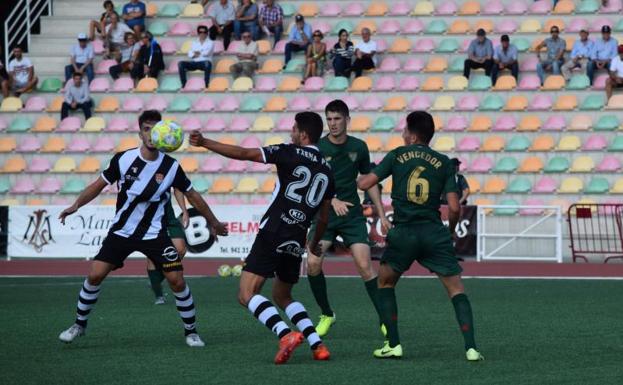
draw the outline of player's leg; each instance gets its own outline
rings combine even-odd
[[[164,274],[161,270],[157,269],[151,260],[147,259],[147,273],[151,288],[154,294],[155,298],[154,305],[160,305],[165,303],[162,287],[162,282],[164,279]]]
[[[171,207],[171,212],[166,211],[168,223],[167,231],[176,250],[181,260],[186,255],[186,246],[184,229],[175,217]],[[164,275],[162,271],[156,268],[154,264],[147,258],[147,273],[150,283],[151,288],[154,293],[156,299],[154,304],[159,305],[165,303],[165,300],[162,289],[162,282],[164,279]]]
[[[326,280],[322,268],[324,257],[315,255],[308,252],[307,261],[307,272],[309,285],[315,300],[321,310],[320,320],[316,327],[318,334],[322,336],[327,334],[331,325],[335,322],[335,314],[329,303]],[[333,218],[326,230],[320,243],[323,255],[331,246],[332,242],[335,237],[335,233],[333,226],[338,219]],[[307,238],[312,239],[315,229],[315,225],[312,225]]]
[[[378,282],[377,275],[372,265],[371,258],[371,253],[370,246],[366,243],[355,243],[349,246],[357,269],[364,282],[364,285],[372,303],[373,303],[375,309],[380,318],[381,313],[378,304]]]

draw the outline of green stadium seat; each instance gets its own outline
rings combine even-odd
[[[469,80],[468,90],[473,91],[485,91],[489,90],[492,86],[491,79],[489,76],[481,75],[472,75]]]
[[[58,92],[63,86],[63,84],[61,80],[57,78],[48,78],[44,80],[39,88],[40,93],[41,92]]]
[[[284,74],[285,73],[295,73],[299,74],[302,73],[306,63],[305,58],[301,57],[297,57],[290,60],[287,65],[285,69],[283,69]]]
[[[181,82],[178,77],[165,77],[160,84],[158,90],[158,92],[178,92],[182,87]]]
[[[610,188],[609,183],[607,179],[603,177],[594,177],[589,181],[588,185],[584,190],[585,193],[596,194],[603,194],[608,193]]]
[[[459,44],[456,38],[447,38],[440,41],[435,50],[435,52],[440,53],[451,53],[456,52],[459,48]]]
[[[457,73],[462,73],[464,68],[464,62],[465,58],[461,57],[457,57],[452,60],[447,70],[448,72]]]
[[[200,179],[193,179],[192,183],[193,187],[196,191],[200,193],[204,193],[208,191],[210,184],[207,179],[203,178],[198,178]]]
[[[330,91],[337,92],[344,91],[348,88],[349,84],[349,80],[345,77],[332,77],[326,84],[324,90],[326,91]]]
[[[379,116],[375,121],[371,129],[371,131],[383,132],[388,132],[393,130],[396,125],[395,121],[392,117],[386,116]]]
[[[32,127],[32,123],[29,118],[23,117],[19,117],[19,116],[12,120],[7,129],[8,134],[9,133],[21,133],[28,132]]]
[[[155,36],[162,36],[166,34],[167,33],[169,28],[167,23],[160,21],[156,21],[151,23],[150,23],[147,29],[150,32]]]
[[[62,194],[78,194],[82,192],[86,187],[86,183],[83,180],[79,179],[68,179],[64,184],[61,189],[60,192]]]
[[[281,3],[280,5],[283,11],[284,17],[290,17],[294,15],[297,11],[296,7],[292,4],[288,3]],[[351,32],[350,30],[349,33]]]
[[[481,100],[479,107],[479,111],[498,111],[502,109],[505,105],[505,101],[502,96],[494,94],[490,94]]]
[[[338,34],[341,29],[344,29],[349,32],[349,35],[354,30],[354,26],[353,23],[347,20],[340,20],[340,21],[336,23],[332,29],[332,34],[334,35],[338,35]]]
[[[512,173],[518,168],[519,164],[515,157],[503,157],[496,163],[491,172],[498,173]]]
[[[596,0],[582,0],[576,8],[575,11],[576,14],[592,14],[597,13],[601,5],[600,1]]]
[[[168,113],[169,112],[187,112],[191,109],[192,105],[192,102],[190,98],[184,96],[182,97],[178,97],[174,98],[167,108]]]
[[[617,135],[619,136],[615,136],[611,143],[608,147],[608,151],[617,152],[622,152],[623,150],[623,136],[621,135]]]
[[[115,8],[115,12],[119,15],[121,16],[123,13],[123,4],[119,5],[118,4]]]
[[[513,43],[516,47],[519,52],[525,52],[529,50],[531,46],[531,42],[528,39],[520,37],[521,38],[513,38]]]
[[[161,17],[177,17],[182,11],[178,4],[165,4],[158,12],[158,16]]]
[[[614,25],[612,29],[616,32],[623,32],[623,18],[620,18],[618,22]]]
[[[590,82],[588,76],[584,75],[574,75],[570,80],[566,87],[567,90],[582,90],[586,89],[590,86]]]
[[[530,192],[532,188],[532,184],[530,180],[526,177],[519,177],[512,180],[509,184],[506,190],[507,193],[521,194],[525,194]]]
[[[496,208],[493,210],[493,214],[496,215],[505,216],[509,216],[516,215],[518,212],[518,208],[514,207],[510,207],[508,208]],[[504,199],[497,203],[499,205],[508,205],[517,206],[518,204],[517,200],[511,199]]]
[[[256,96],[245,98],[242,102],[239,109],[240,112],[257,112],[261,111],[264,106],[264,104],[261,98]]]
[[[446,22],[441,19],[433,19],[425,28],[424,33],[426,34],[441,35],[445,33],[447,29],[447,25]]]
[[[618,117],[614,115],[602,115],[594,126],[593,129],[596,131],[613,131],[618,129],[621,123]]]
[[[596,110],[600,110],[603,108],[605,101],[603,96],[601,95],[589,95],[584,99],[579,107],[580,111]]]
[[[4,178],[0,179],[0,194],[4,194],[8,192],[10,190],[11,184],[8,178]]]
[[[505,151],[520,152],[527,151],[531,144],[531,142],[529,138],[525,136],[513,136],[507,143],[505,147]]]
[[[546,173],[563,173],[569,169],[570,165],[570,161],[565,157],[561,157],[557,156],[550,159],[545,166],[543,171]]]

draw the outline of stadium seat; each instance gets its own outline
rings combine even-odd
[[[456,52],[459,48],[459,44],[456,38],[447,38],[442,40],[441,40],[435,49],[435,52],[440,53],[452,53]]]
[[[478,99],[475,95],[470,94],[461,96],[457,103],[456,102],[455,109],[457,111],[475,111],[478,107],[478,103],[479,105]]]
[[[603,172],[619,172],[623,166],[622,165],[621,161],[618,157],[611,155],[606,155],[599,163],[596,167],[596,171]]]
[[[562,75],[551,75],[546,78],[542,87],[541,86],[541,90],[546,91],[557,91],[563,89],[565,86],[566,82]]]
[[[366,116],[363,116],[359,115],[361,116],[356,116],[351,119],[351,125],[350,130],[354,132],[365,132],[369,130],[371,128],[372,124],[370,118]]]
[[[552,117],[551,115],[543,125],[542,129],[544,130],[553,131],[561,131],[566,128],[567,124],[564,116],[562,115],[553,115]]]
[[[442,19],[431,19],[431,20],[426,26],[424,32],[425,34],[438,35],[444,35],[447,29],[447,25],[446,22]]]
[[[63,86],[63,84],[61,80],[57,78],[46,78],[48,79],[44,79],[39,88],[38,91],[43,92],[49,92],[54,93],[59,92]]]
[[[32,124],[29,118],[21,116],[16,116],[10,123],[6,130],[7,133],[24,133],[30,131],[32,127]]]
[[[564,193],[577,194],[583,191],[583,183],[581,179],[576,177],[567,177],[562,181],[560,186],[558,190],[559,193]]]
[[[262,98],[256,96],[252,96],[244,99],[241,103],[239,107],[239,111],[242,112],[258,112],[262,110],[263,106],[263,102]]]
[[[588,76],[582,74],[580,75],[573,75],[566,87],[567,90],[582,90],[586,89],[590,87]]]
[[[487,179],[481,192],[485,194],[499,194],[503,193],[506,188],[506,182],[504,179],[497,177],[494,177]]]
[[[383,111],[400,111],[404,110],[407,106],[407,100],[402,96],[395,96],[387,99],[387,100],[384,107],[383,106]]]
[[[371,78],[367,76],[361,76],[359,77],[354,79],[352,84],[350,88],[349,89],[350,92],[367,92],[371,90],[373,83],[372,78]]]
[[[139,147],[139,142],[137,138],[133,136],[134,137],[125,137],[121,139],[116,147],[116,151],[118,152],[122,152],[130,149]]]
[[[510,152],[523,152],[527,151],[531,144],[531,142],[529,138],[525,136],[513,136],[507,143],[506,148],[505,146],[505,151]]]
[[[588,131],[592,126],[592,119],[591,115],[583,114],[575,115],[570,121],[568,126],[568,130],[577,131]]]
[[[455,144],[454,138],[450,136],[438,136],[435,140],[433,145],[432,147],[435,151],[444,152],[450,152],[454,150]]]
[[[391,8],[389,10],[389,15],[396,16],[404,16],[408,15],[410,10],[411,10],[410,6],[408,2],[404,0],[399,0],[395,1],[391,1],[390,4]]]
[[[306,80],[303,86],[303,91],[310,92],[320,92],[324,87],[324,77],[314,76],[307,79]]]
[[[619,152],[623,151],[623,136],[619,135],[614,137],[612,141],[608,147],[608,151],[613,152]]]
[[[400,23],[399,21],[390,19],[388,20],[384,20],[380,26],[378,32],[380,34],[391,35],[395,35],[399,33],[401,28]]]
[[[574,151],[578,150],[581,146],[581,141],[579,137],[574,135],[564,135],[560,140],[556,148],[557,151]]]
[[[572,94],[573,95],[563,95],[559,96],[555,103],[552,107],[552,110],[557,111],[573,111],[577,107],[578,103],[576,95]]]
[[[61,121],[58,128],[57,128],[56,132],[77,132],[82,126],[82,124],[79,118],[75,116],[69,116]]]
[[[348,88],[349,84],[349,80],[347,78],[343,77],[333,77],[327,82],[324,91],[333,92],[340,92],[344,91]]]
[[[588,156],[582,156],[575,158],[569,170],[571,172],[576,172],[587,173],[592,172],[595,167],[592,157]]]
[[[282,78],[281,82],[278,87],[277,90],[281,92],[294,92],[298,91],[301,85],[301,83],[300,78],[294,77],[286,77]]]
[[[180,123],[183,129],[183,131],[190,132],[197,130],[201,130],[202,126],[202,124],[199,118],[195,116],[188,116],[184,118],[183,118],[181,122]]]
[[[422,33],[425,27],[423,23],[420,19],[412,19],[407,21],[406,22],[402,29],[402,34],[408,35],[413,34],[418,34]]]
[[[515,157],[502,157],[497,161],[495,165],[491,171],[494,173],[513,173],[519,167],[519,163]]]
[[[394,129],[396,125],[395,121],[392,117],[388,116],[379,116],[374,122],[373,126],[371,128],[372,131],[377,132],[388,132]]]
[[[556,179],[546,176],[544,176],[536,181],[532,190],[533,193],[539,193],[550,194],[556,191],[558,185]]]
[[[217,105],[216,110],[216,111],[225,112],[232,112],[238,110],[239,106],[239,104],[238,100],[234,97],[230,95],[229,95],[222,97]]]
[[[528,104],[528,100],[525,96],[519,95],[515,96],[512,96],[508,99],[504,108],[504,110],[509,111],[523,111],[527,108]]]
[[[504,99],[500,95],[490,94],[481,100],[478,109],[481,111],[499,111],[504,107],[505,103]]]
[[[442,77],[434,76],[428,76],[420,88],[423,91],[440,91],[443,89],[444,85],[444,81]]]
[[[186,112],[190,111],[193,107],[191,99],[184,96],[180,96],[173,99],[170,104],[165,111],[170,112]],[[213,103],[211,106],[214,107]]]
[[[528,151],[539,152],[547,152],[551,151],[554,147],[554,140],[552,136],[548,135],[540,135],[534,139]]]
[[[14,156],[5,160],[2,169],[2,173],[20,173],[26,170],[27,164],[25,159],[21,156]]]
[[[379,78],[376,81],[373,86],[373,90],[377,92],[382,91],[389,92],[394,90],[396,86],[395,83],[394,78],[391,76],[383,76]]]
[[[278,96],[274,96],[266,102],[264,109],[264,111],[269,112],[281,112],[286,110],[287,106],[287,99],[284,97]]]
[[[433,51],[435,49],[436,45],[434,40],[429,38],[424,38],[416,40],[413,50],[413,51],[417,53],[429,53]]]
[[[517,171],[521,173],[539,173],[543,168],[543,160],[539,157],[531,156],[524,159],[521,163]]]
[[[504,199],[497,203],[497,205],[504,206],[509,206],[507,207],[497,207],[493,209],[493,215],[500,216],[509,216],[516,215],[520,211],[516,206],[520,205],[516,200],[512,199]]]
[[[96,112],[116,112],[120,107],[118,98],[114,96],[106,96],[100,100],[99,104],[95,109]]]
[[[64,156],[57,159],[51,171],[51,172],[62,173],[70,173],[75,171],[76,169],[76,165],[75,161],[72,157],[68,157]]]
[[[54,177],[46,177],[39,183],[35,191],[41,194],[55,194],[59,192],[62,186],[60,181]]]
[[[434,10],[434,6],[432,2],[428,1],[418,1],[415,6],[411,14],[414,16],[429,16],[433,14]]]
[[[470,29],[470,25],[468,21],[464,19],[458,19],[454,21],[453,21],[447,31],[448,34],[455,34],[464,35],[469,33]]]
[[[132,96],[127,98],[123,101],[123,102],[121,106],[120,111],[125,112],[137,112],[142,111],[144,107],[142,98],[136,96]]]
[[[483,29],[487,33],[492,33],[494,29],[494,25],[492,21],[488,19],[478,19],[471,30],[473,31],[477,31],[479,29]]]
[[[384,148],[385,151],[390,151],[396,148],[404,145],[404,141],[402,137],[398,136],[393,136],[388,139]]]
[[[461,6],[458,11],[458,15],[470,16],[477,15],[480,13],[480,2],[476,1],[465,1]]]
[[[46,142],[41,149],[40,152],[45,153],[59,153],[64,151],[65,147],[65,142],[63,138],[61,137],[56,137],[52,136],[54,137],[49,137]]]
[[[563,173],[569,169],[570,163],[567,157],[561,157],[557,156],[550,159],[549,160],[543,170],[546,173]]]
[[[551,109],[553,103],[550,95],[540,93],[532,97],[529,105],[527,110],[534,111],[547,111]]]
[[[73,179],[68,179],[63,185],[60,191],[61,194],[78,194],[83,191],[86,187],[86,182],[80,179],[76,179],[72,178]]]
[[[15,138],[11,137],[3,137],[5,138],[0,138],[0,152],[5,153],[13,152],[16,148],[17,144]]]
[[[617,194],[623,194],[623,178],[619,178],[619,179],[615,181],[612,188],[610,189],[610,193]]]
[[[464,115],[456,115],[450,117],[445,128],[444,127],[444,131],[452,131],[457,132],[463,131],[467,128],[469,123],[467,119]]]
[[[516,88],[517,86],[516,80],[513,76],[509,75],[503,75],[497,79],[496,83],[493,89],[495,91],[510,91]]]
[[[159,92],[169,92],[173,93],[178,92],[182,88],[181,81],[176,77],[164,77],[158,86],[158,81],[154,78],[144,78],[140,80],[134,92],[155,92],[156,90]]]
[[[522,118],[518,124],[517,131],[523,132],[527,132],[538,131],[541,126],[541,121],[537,115],[527,115]]]
[[[610,189],[609,183],[607,179],[603,177],[592,177],[588,183],[588,184],[584,190],[584,193],[589,194],[607,194]]]
[[[529,74],[528,74],[524,76],[523,75],[519,83],[518,88],[520,90],[527,91],[538,90],[540,87],[540,80],[537,75]]]
[[[293,97],[290,101],[288,106],[288,110],[291,111],[298,112],[311,110],[311,103],[307,96],[303,95],[298,95]]]
[[[33,96],[27,99],[24,108],[23,106],[23,111],[32,112],[40,112],[44,111],[47,105],[46,99],[40,96]],[[3,102],[4,105],[4,102],[8,99],[12,99],[10,98],[6,98]]]
[[[241,132],[246,131],[250,129],[251,125],[250,121],[244,116],[243,116],[237,115],[239,116],[234,116],[231,121],[227,130],[229,132]]]
[[[62,96],[56,96],[58,97],[54,97],[46,109],[47,112],[55,112],[59,113],[61,112],[62,104],[64,101],[64,97]]]
[[[456,14],[456,13],[458,9],[457,5],[452,1],[450,0],[445,0],[445,1],[438,3],[435,8],[435,15],[445,15],[447,16]]]
[[[80,131],[85,132],[99,132],[103,130],[106,126],[106,124],[105,120],[101,117],[90,117],[84,124],[84,125]]]
[[[588,95],[582,102],[579,108],[582,111],[587,111],[600,110],[603,108],[604,104],[604,97],[601,95]]]
[[[259,193],[271,193],[275,189],[276,181],[275,177],[271,176],[269,177],[263,181],[258,190]]]
[[[119,132],[128,131],[129,129],[129,124],[126,118],[114,117],[109,122],[107,126],[105,127],[105,131],[114,132]]]
[[[483,132],[488,131],[491,129],[492,125],[491,119],[487,116],[483,115],[477,115],[472,118],[472,120],[470,126],[468,127],[468,131],[477,132]]]
[[[245,177],[241,178],[237,186],[234,191],[238,193],[255,193],[259,188],[259,184],[256,178],[252,177]]]
[[[91,147],[91,151],[94,152],[105,153],[109,153],[113,151],[115,147],[113,139],[109,136],[100,136],[93,144]]]
[[[497,22],[494,28],[494,31],[499,34],[513,34],[517,31],[518,27],[518,26],[515,20],[511,19],[504,19]]]
[[[35,185],[33,181],[30,177],[21,177],[14,182],[10,190],[11,194],[28,194],[33,193],[35,189]]]
[[[446,90],[451,91],[462,91],[468,88],[468,81],[465,77],[461,76],[454,76],[450,78],[449,78],[448,82],[446,86]]]
[[[13,137],[0,138],[0,152],[11,152],[13,151],[30,153],[28,152],[37,152],[41,148],[41,144],[39,138],[32,136],[27,136],[20,139],[19,146]]]
[[[128,77],[121,77],[121,78],[114,80],[113,85],[110,91],[113,92],[126,93],[132,91],[134,88],[134,80]]]
[[[77,173],[94,173],[99,171],[101,167],[100,161],[95,157],[89,157],[91,156],[83,158],[76,170]]]
[[[409,105],[409,109],[414,110],[427,110],[430,108],[431,104],[430,99],[425,95],[415,95],[411,101]]]
[[[492,131],[512,131],[516,128],[517,124],[516,120],[515,119],[512,115],[502,115],[497,118],[495,123],[492,128]]]
[[[456,148],[456,151],[474,152],[477,151],[480,147],[480,140],[478,137],[472,136],[468,136],[461,138]]]
[[[618,117],[614,115],[600,115],[598,122],[592,127],[596,131],[613,131],[618,129],[621,125],[620,121]]]
[[[165,22],[160,21],[157,21],[150,23],[148,27],[147,28],[148,31],[152,33],[153,36],[157,36],[157,37],[166,35],[169,29],[168,24]]]
[[[488,1],[484,3],[483,7],[481,10],[481,14],[484,15],[500,15],[503,13],[504,9],[504,4],[499,0],[491,0],[493,1]]]
[[[608,110],[619,110],[623,109],[623,94],[614,94],[608,101],[608,102],[605,108]]]
[[[492,136],[487,136],[484,141],[480,149],[481,152],[500,152],[504,149],[505,141],[503,137],[494,135]]]
[[[518,33],[537,33],[541,31],[541,24],[538,19],[527,19],[523,20],[519,28]]]
[[[366,144],[369,150],[369,151],[374,152],[380,151],[383,147],[382,141],[379,136],[367,136],[365,139]]]

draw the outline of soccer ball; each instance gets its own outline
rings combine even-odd
[[[226,264],[224,264],[220,266],[219,267],[217,271],[218,271],[218,275],[222,277],[227,277],[231,275],[232,274],[232,270],[230,266]]]
[[[243,266],[239,264],[236,265],[231,268],[231,272],[232,276],[238,277],[241,275]]]
[[[151,141],[158,150],[164,152],[172,152],[178,149],[182,144],[184,136],[182,128],[179,124],[171,120],[163,120],[154,125],[151,130]]]

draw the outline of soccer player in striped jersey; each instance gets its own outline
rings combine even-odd
[[[314,250],[318,256],[320,252],[318,245],[327,224],[330,200],[334,193],[333,176],[329,165],[322,156],[316,145],[322,133],[323,124],[321,116],[312,112],[302,112],[295,115],[295,123],[291,134],[292,144],[284,144],[259,148],[246,148],[224,144],[202,137],[198,131],[191,133],[190,144],[200,146],[229,158],[274,164],[277,168],[278,179],[270,205],[260,222],[260,229],[250,252],[245,261],[240,281],[239,302],[280,338],[279,349],[274,359],[275,364],[285,364],[295,350],[306,337],[315,360],[329,360],[330,354],[318,335],[303,305],[292,298],[292,288],[299,278],[302,255],[305,251],[306,234],[312,219],[318,214],[316,234],[309,242],[308,249]],[[301,332],[291,331],[271,302],[260,294],[262,287],[267,279],[274,277],[272,296],[274,300]]]
[[[151,128],[161,119],[160,112],[153,110],[143,111],[139,118],[139,136],[142,142],[140,147],[117,153],[111,160],[107,169],[79,195],[74,204],[62,211],[58,219],[64,224],[66,217],[72,214],[98,196],[107,185],[117,182],[119,189],[116,206],[116,214],[107,236],[90,266],[90,271],[82,286],[79,296],[74,324],[58,336],[61,341],[69,343],[79,336],[84,335],[89,315],[99,296],[101,284],[111,271],[122,267],[125,259],[133,252],[140,252],[146,255],[158,269],[162,270],[176,299],[176,305],[184,327],[186,344],[192,347],[203,347],[204,343],[197,333],[195,325],[195,309],[193,297],[184,279],[181,260],[166,230],[165,207],[170,200],[171,186],[182,191],[191,204],[207,219],[213,235],[228,235],[225,225],[219,222],[199,193],[194,190],[191,183],[178,163],[175,159],[157,150],[151,142],[150,135]]]

